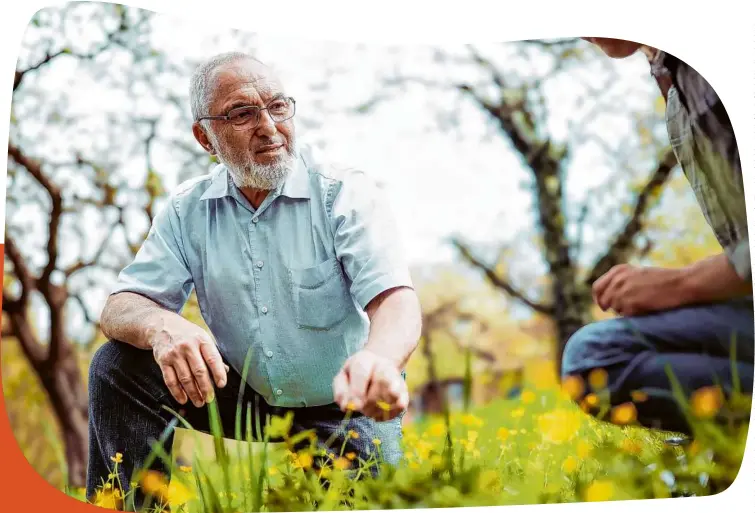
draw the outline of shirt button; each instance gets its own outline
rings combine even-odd
[[[256,224],[257,223],[259,222],[259,218],[258,217],[254,217],[252,220],[252,222]]]
[[[264,305],[261,309],[262,313],[265,314],[268,312],[268,308],[265,306]]]
[[[268,350],[266,354],[268,357],[272,357],[273,356],[273,352],[270,350]]]
[[[279,396],[283,394],[283,391],[281,389],[277,389],[275,393]]]
[[[264,264],[263,261],[258,261],[256,265],[257,265],[258,268],[262,268]]]

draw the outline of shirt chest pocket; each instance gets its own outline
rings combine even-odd
[[[289,274],[292,297],[296,322],[299,328],[319,330],[329,330],[343,321],[355,309],[340,263],[337,258],[331,258],[315,266],[306,268],[289,268]]]

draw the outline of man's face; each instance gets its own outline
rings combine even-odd
[[[583,39],[598,46],[608,57],[620,59],[631,56],[643,46],[642,44],[619,39],[594,37],[583,37]]]
[[[237,130],[227,121],[212,121],[210,130],[206,131],[207,137],[218,157],[228,168],[237,186],[268,190],[274,189],[284,181],[293,166],[296,157],[294,119],[275,123],[267,111],[261,111],[257,125],[246,129]],[[254,61],[243,60],[222,66],[215,70],[209,111],[210,115],[225,115],[232,109],[244,106],[266,107],[271,101],[285,98],[282,86],[266,67]]]

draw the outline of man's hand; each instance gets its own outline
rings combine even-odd
[[[395,362],[388,358],[379,355],[369,350],[365,349],[353,355],[346,361],[341,371],[335,378],[333,384],[335,401],[343,411],[351,408],[379,421],[387,421],[395,418],[408,407],[409,399],[408,389]]]
[[[670,309],[683,305],[687,300],[687,292],[684,286],[684,279],[685,275],[683,270],[648,267],[636,267],[626,264],[621,264],[612,268],[593,284],[593,297],[595,301],[604,312],[610,309],[623,316],[633,316]]]
[[[213,339],[198,326],[179,316],[163,317],[164,322],[161,329],[156,329],[149,339],[155,359],[161,370],[165,384],[175,399],[182,405],[186,403],[188,397],[198,409],[214,399],[214,389],[210,375],[219,388],[223,388],[227,382],[227,373],[229,369],[224,363]]]

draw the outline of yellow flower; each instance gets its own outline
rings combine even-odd
[[[313,458],[311,454],[307,453],[303,453],[298,455],[295,462],[295,466],[304,470],[308,469],[312,466],[313,462]]]
[[[390,411],[391,410],[391,406],[387,403],[383,401],[378,401],[377,404],[378,407],[382,410],[386,412]]]
[[[563,462],[562,467],[563,471],[569,474],[575,471],[578,465],[578,461],[572,456],[570,456]]]
[[[114,492],[105,490],[101,490],[96,492],[94,502],[95,505],[102,508],[115,510],[119,509],[120,503],[120,496]]]
[[[192,471],[192,467],[190,466],[180,466],[179,469],[180,470],[183,472],[187,473],[191,473]]]
[[[595,481],[589,485],[585,492],[585,502],[598,502],[610,500],[614,494],[613,484],[608,481]]]
[[[627,438],[622,441],[621,447],[623,451],[629,454],[635,455],[639,455],[642,451],[642,444],[635,440]]]
[[[585,441],[581,440],[578,441],[576,450],[577,452],[577,457],[581,460],[583,460],[590,456],[591,451],[591,447],[589,443]]]
[[[372,440],[372,443],[377,446],[381,445],[381,440],[377,438],[376,438]]]
[[[471,443],[473,443],[477,440],[478,436],[478,432],[476,431],[469,431],[468,434],[468,438]]]
[[[593,391],[598,391],[603,389],[606,387],[608,379],[608,373],[603,369],[593,369],[588,376],[588,382]]]
[[[511,417],[514,418],[521,418],[524,414],[524,409],[522,408],[517,408],[511,412]]]
[[[334,467],[340,470],[344,470],[349,469],[351,465],[350,461],[347,458],[339,457],[335,460],[334,465]]]
[[[531,404],[536,399],[536,395],[531,391],[529,390],[525,390],[521,395],[521,399],[524,404]]]
[[[642,391],[635,391],[631,392],[631,397],[633,401],[637,403],[641,403],[647,401],[648,399],[648,394]]]
[[[353,430],[350,430],[348,433],[351,439],[359,439],[359,433]]]
[[[697,417],[703,419],[713,418],[723,405],[723,394],[718,386],[709,386],[696,390],[691,397],[691,406],[693,414]]]
[[[350,411],[352,411],[356,410],[356,405],[353,401],[349,401],[347,404],[346,409]]]
[[[568,376],[562,383],[561,389],[569,399],[575,400],[582,396],[584,389],[584,385],[583,381],[580,377],[576,376]]]
[[[269,467],[267,472],[270,476],[278,474],[278,470],[277,468],[273,466],[274,467]]]
[[[417,462],[413,461],[410,461],[409,464],[408,464],[411,469],[416,470],[420,468],[420,466]]]
[[[430,427],[429,432],[432,436],[442,436],[445,432],[446,428],[444,424],[439,422],[434,424]]]
[[[573,413],[562,409],[551,411],[542,415],[538,419],[539,428],[543,435],[544,440],[559,444],[571,439],[577,432],[580,426],[580,418]]]
[[[506,428],[502,427],[498,429],[497,434],[497,438],[501,441],[506,441],[510,435],[510,431]]]
[[[461,423],[466,426],[476,426],[478,427],[483,425],[483,421],[478,417],[474,415],[470,414],[464,414],[461,418]]]
[[[350,453],[346,453],[345,456],[348,460],[353,461],[356,457],[356,453],[352,452],[348,452]]]
[[[585,402],[588,406],[593,407],[594,407],[598,406],[599,402],[600,402],[598,396],[592,393],[588,394],[585,398]]]
[[[611,412],[611,422],[615,424],[622,425],[630,424],[637,419],[637,411],[635,406],[632,402],[627,402],[613,408]]]
[[[114,462],[119,464],[122,463],[123,459],[122,461],[123,456],[122,453],[118,452],[116,452],[115,456],[112,456],[111,459]]]
[[[168,487],[166,496],[164,498],[173,507],[185,504],[195,497],[191,490],[178,480],[173,479],[170,483]]]
[[[141,487],[147,495],[161,495],[167,488],[168,484],[164,475],[159,472],[150,470],[143,473],[140,480]]]
[[[290,411],[286,413],[285,417],[275,416],[271,417],[267,432],[272,439],[285,438],[289,433],[293,425],[293,412]]]

